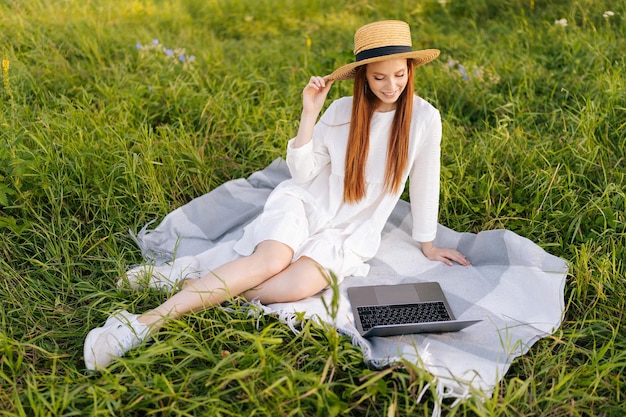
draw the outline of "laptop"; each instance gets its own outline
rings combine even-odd
[[[420,283],[350,287],[347,291],[354,315],[356,328],[363,337],[384,336],[417,333],[431,333],[456,332],[483,320],[456,320],[439,283],[435,282],[424,282]]]

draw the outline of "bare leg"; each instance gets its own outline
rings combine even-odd
[[[315,294],[327,287],[329,283],[330,278],[326,271],[321,268],[319,264],[310,258],[306,257],[302,257],[290,265],[283,271],[255,287],[243,293],[246,299],[251,300],[257,300],[264,304],[280,302],[288,302],[297,301]]]
[[[229,262],[219,267],[199,279],[190,281],[177,293],[156,308],[141,315],[138,320],[142,323],[150,326],[151,332],[155,331],[163,325],[169,319],[180,317],[187,313],[204,309],[213,306],[259,285],[282,271],[290,265],[293,255],[293,250],[285,244],[275,241],[264,241],[259,244],[252,255]]]

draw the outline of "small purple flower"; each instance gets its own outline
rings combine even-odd
[[[189,56],[188,60],[189,62],[193,62],[195,61],[195,57],[196,56],[193,55]]]
[[[159,44],[159,40],[157,39],[153,39],[152,42],[153,45],[157,45]]]
[[[137,50],[141,50],[142,48],[142,44],[139,42],[136,43],[136,48]]]
[[[469,76],[467,74],[466,69],[462,66],[464,65],[459,64],[459,72],[461,75],[463,80],[467,81],[469,80]]]
[[[172,56],[173,54],[173,50],[171,49],[166,49],[163,51],[167,54],[165,55]]]
[[[186,57],[186,56],[181,54],[179,57],[179,59],[181,62],[185,62],[187,58]]]

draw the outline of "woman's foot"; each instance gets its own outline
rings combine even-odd
[[[129,313],[123,309],[112,314],[107,320],[103,326],[92,329],[88,334],[85,340],[84,347],[84,359],[87,370],[94,370],[100,368],[105,368],[116,358],[122,357],[128,351],[136,347],[149,338],[149,330],[148,326],[138,321],[139,315]]]

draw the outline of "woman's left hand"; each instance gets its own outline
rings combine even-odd
[[[439,261],[444,263],[450,266],[455,262],[463,266],[467,266],[471,265],[471,264],[464,255],[460,252],[456,250],[447,248],[440,248],[433,245],[432,242],[422,242],[422,250],[425,256],[429,259],[435,261]]]

